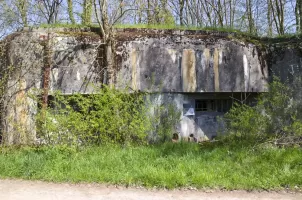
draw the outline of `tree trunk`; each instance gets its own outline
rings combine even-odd
[[[150,0],[147,0],[147,18],[148,24],[152,24],[153,22],[152,23],[151,10],[151,5]]]
[[[276,28],[279,35],[283,35],[285,34],[284,21],[284,1],[282,0],[274,0],[274,5],[273,2],[272,4],[273,0],[270,0],[270,3],[272,11],[273,19],[275,23]]]
[[[202,4],[203,8],[203,9],[205,12],[208,19],[208,22],[210,26],[213,26],[213,22],[211,12],[209,6],[209,5]]]
[[[271,14],[272,8],[270,2],[270,0],[267,0],[267,5],[268,9],[267,14],[268,30],[268,31],[267,33],[269,37],[272,37],[273,32],[272,27],[272,21],[271,17],[272,13]]]
[[[236,7],[233,0],[230,0],[229,4],[230,2],[230,9],[229,7],[230,11],[230,28],[234,28],[235,15]]]
[[[295,14],[296,26],[296,33],[299,33],[300,31],[300,21],[299,6],[300,0],[296,0],[295,10]]]
[[[184,4],[184,0],[179,0],[180,13],[179,11],[180,15],[179,18],[180,16],[180,26],[183,26],[184,24],[183,16]]]
[[[68,10],[69,18],[72,24],[73,24],[77,23],[75,21],[73,10],[73,1],[72,0],[68,0]]]
[[[24,27],[27,27],[28,25],[28,20],[27,16],[28,8],[28,0],[19,0],[15,3],[18,5],[16,5],[20,13],[22,21]]]
[[[300,3],[298,5],[300,6],[298,7],[299,13],[299,28],[301,34],[302,32],[302,26],[301,28],[302,24],[302,0],[296,0]]]
[[[108,85],[111,86],[114,84],[114,53],[113,49],[114,39],[110,37],[106,43],[105,47],[106,59],[107,75]]]
[[[113,46],[115,42],[114,41],[114,33],[112,27],[110,27],[107,9],[108,7],[108,5],[107,0],[103,0],[103,7],[101,11],[102,15],[102,22],[103,32],[102,34],[104,39],[105,45],[106,62],[107,72],[107,77],[108,85],[111,86],[113,85],[114,81],[114,59],[115,57],[114,48]]]
[[[251,0],[246,0],[246,10],[248,18],[248,29],[250,34],[256,34],[255,26],[254,24],[254,20],[252,12],[252,5]]]
[[[276,0],[275,3],[276,1],[276,6],[277,14],[279,25],[279,29],[280,33],[278,34],[283,35],[285,34],[284,21],[284,4],[283,0]]]
[[[218,18],[218,22],[220,27],[223,27],[224,23],[223,14],[224,16],[221,2],[221,0],[218,0],[218,4],[217,2],[218,6],[218,13],[217,11]]]
[[[84,0],[83,7],[82,20],[82,24],[86,25],[90,25],[91,24],[92,10],[92,0]]]

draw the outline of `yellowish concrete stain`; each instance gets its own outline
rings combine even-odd
[[[131,60],[132,76],[132,88],[133,90],[137,90],[138,89],[137,80],[137,75],[138,77],[137,70],[137,54],[136,49],[133,49],[131,52],[131,56],[130,54]]]
[[[185,49],[183,50],[182,65],[182,76],[183,88],[183,92],[195,92],[197,87],[196,80],[196,59],[194,50],[189,49]]]
[[[210,50],[206,48],[205,48],[203,53],[207,67],[208,67],[208,65],[210,58]]]
[[[214,69],[215,85],[215,92],[219,92],[220,90],[219,74],[219,50],[217,49],[215,49],[214,54]]]

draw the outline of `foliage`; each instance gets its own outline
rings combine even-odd
[[[260,95],[257,105],[253,107],[244,104],[240,105],[238,104],[231,109],[225,116],[228,132],[232,134],[244,136],[250,135],[262,137],[266,137],[268,140],[272,140],[276,143],[287,145],[298,144],[302,144],[301,138],[302,132],[302,118],[301,109],[302,105],[301,96],[301,77],[297,76],[292,81],[285,84],[281,83],[279,79],[275,77],[273,82],[269,86],[269,92]]]
[[[243,104],[235,103],[235,104],[231,109],[225,116],[225,120],[226,120],[228,126],[227,127],[231,132],[240,134],[241,135],[245,136],[250,134],[252,135],[257,134],[264,131],[265,127],[263,127],[266,122],[266,118],[256,109],[247,105]]]
[[[176,126],[180,119],[180,113],[174,104],[168,103],[156,105],[149,100],[150,94],[140,93],[137,92],[131,93],[125,90],[118,90],[109,86],[103,85],[102,88],[96,88],[96,93],[89,95],[75,94],[67,96],[56,91],[53,96],[47,109],[41,109],[36,117],[38,130],[38,136],[41,143],[56,145],[77,146],[90,145],[119,144],[126,145],[137,144],[158,143],[167,141],[171,141],[172,136],[176,131]]]
[[[262,189],[266,190],[273,189],[292,189],[302,187],[302,160],[300,148],[256,148],[252,150],[246,147],[240,148],[232,148],[227,145],[217,145],[210,143],[201,145],[189,143],[168,143],[157,145],[130,147],[107,146],[95,147],[88,147],[77,150],[73,148],[56,146],[52,147],[12,148],[0,147],[0,178],[18,178],[34,180],[40,180],[60,182],[86,182],[120,184],[127,186],[138,186],[168,188],[190,187],[224,189],[231,190],[238,189],[257,190]]]
[[[229,27],[239,29],[251,33],[259,35],[283,35],[289,33],[300,33],[301,15],[302,11],[299,1],[288,1],[280,0],[276,1],[260,0],[247,0],[244,2],[233,0],[220,0],[215,1],[199,0],[176,1],[172,0],[155,0],[151,1],[135,0],[124,0],[120,1],[114,0],[101,0],[99,1],[85,0],[74,1],[70,0],[65,1],[59,0],[41,0],[37,1],[31,0],[1,0],[0,5],[1,9],[0,14],[0,38],[5,35],[14,31],[18,28],[38,25],[44,23],[53,24],[51,23],[92,24],[97,24],[105,18],[108,18],[108,22],[114,24],[117,22],[123,24],[131,23],[136,24],[140,23],[157,24],[175,24],[191,26],[205,27],[209,26],[214,27]],[[275,4],[274,2],[280,2]]]
[[[51,108],[44,110],[42,108],[37,116],[37,120],[39,129],[38,132],[42,142],[48,144],[62,144],[70,146],[74,145],[109,144],[107,143],[124,144],[138,144],[145,143],[147,134],[151,128],[147,115],[147,108],[144,103],[143,94],[135,93],[128,93],[124,91],[120,91],[104,85],[102,88],[98,88],[96,93],[92,95],[88,95],[74,94],[70,96],[64,96],[59,93],[55,94]]]
[[[181,113],[178,109],[176,105],[173,103],[167,103],[166,101],[166,103],[153,106],[153,113],[149,115],[152,117],[148,118],[151,120],[152,130],[149,136],[149,142],[154,143],[161,143],[169,141],[173,140],[172,139],[173,134],[176,133],[176,127],[179,122],[181,117]],[[150,101],[149,103],[149,107],[152,107]]]
[[[156,8],[156,11],[158,14],[157,13],[159,20],[160,18],[159,22],[159,24],[174,25],[175,25],[175,20],[173,15],[169,10],[165,9],[161,9],[157,10]],[[154,23],[157,24],[158,24],[158,23]]]

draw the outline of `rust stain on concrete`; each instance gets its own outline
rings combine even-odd
[[[138,75],[137,70],[137,54],[136,49],[133,49],[131,52],[130,56],[131,58],[132,77],[132,88],[133,90],[137,90],[138,89],[137,78]]]
[[[197,87],[196,80],[196,62],[195,51],[190,49],[185,49],[183,50],[182,65],[182,76],[183,88],[183,92],[195,92]]]
[[[215,85],[215,92],[220,92],[220,88],[219,75],[219,50],[215,48],[214,55],[214,69]]]

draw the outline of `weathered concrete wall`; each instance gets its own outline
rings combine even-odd
[[[301,75],[302,71],[302,54],[300,50],[298,49],[293,49],[287,48],[282,50],[275,51],[272,47],[271,58],[271,76],[274,76],[279,77],[282,82],[290,82],[292,81],[294,76]]]
[[[269,51],[260,50],[255,44],[230,39],[227,34],[215,34],[202,31],[150,30],[122,29],[117,32],[115,79],[115,83],[118,88],[130,87],[134,90],[154,92],[158,95],[152,99],[154,105],[174,102],[182,113],[181,122],[176,128],[182,137],[187,137],[192,133],[198,140],[209,139],[217,135],[217,130],[222,126],[218,119],[225,113],[214,111],[201,111],[188,116],[184,111],[188,104],[194,109],[196,100],[207,99],[215,99],[216,94],[225,93],[224,98],[232,99],[228,93],[251,93],[255,95],[259,92],[266,92],[269,76],[275,74],[286,80],[296,70],[301,70],[301,57],[298,50],[288,48],[278,54],[269,54],[275,50]],[[35,139],[35,119],[37,100],[33,96],[37,97],[43,87],[44,54],[45,48],[43,44],[47,39],[52,47],[50,52],[52,57],[49,94],[57,90],[65,94],[71,94],[75,92],[90,94],[94,92],[94,86],[106,81],[106,69],[103,65],[102,42],[100,38],[96,33],[66,29],[49,30],[45,29],[36,29],[17,33],[10,39],[7,65],[12,66],[14,71],[7,84],[8,88],[6,95],[6,109],[2,119],[2,134],[10,133],[11,138],[3,138],[9,143],[19,143]],[[23,139],[26,135],[31,137]]]
[[[102,75],[99,69],[98,63],[98,48],[101,42],[98,35],[91,33],[92,34],[75,33],[75,36],[66,35],[57,33],[52,36],[53,65],[52,65],[50,81],[51,79],[51,91],[57,90],[61,91],[65,94],[71,94],[77,92],[88,94],[93,92],[93,88],[92,85],[99,85],[100,81]]]
[[[181,40],[177,34],[168,37],[164,35],[144,37],[140,37],[133,40],[123,42],[119,47],[118,55],[123,55],[117,76],[117,84],[121,83],[122,86],[126,83],[134,89],[144,91],[181,92],[265,92],[267,88],[268,69],[265,63],[261,64],[258,55],[256,46],[251,44],[243,44],[224,38],[217,38],[209,36],[204,36],[201,40],[200,35],[187,35],[182,32]]]
[[[131,88],[139,90],[146,90],[154,92],[264,92],[267,88],[268,69],[258,56],[256,45],[241,43],[231,40],[226,37],[215,37],[204,33],[179,31],[173,32],[158,31],[140,35],[139,29],[131,32],[125,30],[118,33],[118,42],[116,46],[116,86],[123,86],[127,83]],[[59,29],[51,30],[49,34],[46,29],[36,29],[38,30],[18,33],[12,41],[10,47],[16,56],[10,55],[11,63],[20,67],[16,60],[29,63],[40,63],[34,64],[36,68],[41,70],[43,66],[43,52],[42,42],[48,38],[52,47],[52,54],[51,83],[50,90],[60,90],[64,93],[70,94],[74,92],[91,93],[92,89],[88,83],[99,83],[105,70],[100,69],[98,62],[103,56],[98,54],[101,41],[97,34],[89,32],[68,32]],[[36,52],[21,45],[17,47],[13,45],[23,40],[27,43],[41,49]],[[27,56],[29,54],[33,54],[40,59]]]
[[[5,58],[7,61],[5,66],[1,66],[1,68],[6,68],[11,72],[7,82],[7,89],[4,95],[3,116],[1,126],[4,142],[9,143],[20,143],[20,141],[27,142],[33,141],[35,137],[35,122],[34,117],[36,112],[35,99],[36,93],[35,89],[40,88],[41,82],[41,63],[43,63],[43,51],[42,47],[37,40],[33,38],[31,33],[26,33],[20,34],[16,33],[7,47],[7,52]]]
[[[4,109],[2,113],[1,132],[4,142],[10,144],[29,143],[35,141],[35,116],[37,112],[37,103],[41,96],[43,87],[43,80],[44,61],[45,46],[44,44],[48,39],[51,47],[50,51],[51,63],[50,83],[49,94],[58,90],[65,94],[71,94],[75,92],[86,93],[92,93],[94,88],[92,84],[96,85],[99,83],[98,79],[99,75],[95,70],[95,62],[97,55],[97,47],[100,43],[99,37],[94,41],[93,34],[83,35],[80,33],[75,37],[66,36],[43,30],[38,31],[17,33],[14,34],[7,45],[7,52],[4,59],[7,59],[6,66],[0,66],[2,68],[11,68],[11,73],[7,83],[7,90],[5,94]]]

